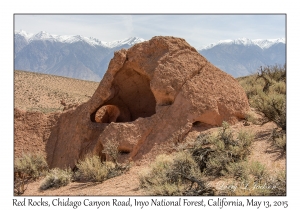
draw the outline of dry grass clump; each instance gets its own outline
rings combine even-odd
[[[24,193],[29,182],[38,178],[46,174],[47,170],[48,170],[48,166],[44,156],[40,154],[23,154],[22,157],[16,159],[14,163],[14,192],[16,195],[20,195]]]
[[[117,161],[120,153],[118,147],[119,147],[119,143],[116,139],[112,139],[114,140],[107,141],[102,152],[102,153],[106,154],[106,158],[109,158],[111,161],[102,162],[100,157],[94,155],[88,154],[84,159],[79,161],[76,165],[77,170],[74,176],[75,180],[82,181],[86,181],[101,182],[107,179],[120,175],[126,171],[130,169],[130,163],[120,164]]]
[[[125,165],[115,163],[110,161],[102,162],[99,156],[97,156],[87,155],[84,159],[79,161],[76,165],[77,170],[75,171],[74,175],[74,179],[77,181],[85,181],[98,182],[102,182],[107,179],[120,175],[126,171],[130,169],[130,164],[123,164]]]
[[[250,111],[246,114],[245,119],[247,122],[250,122],[254,124],[260,124],[259,121],[259,119],[255,117],[255,116],[254,112]]]
[[[68,185],[72,180],[73,173],[72,172],[70,168],[65,170],[57,168],[53,168],[55,169],[50,170],[44,179],[40,187],[40,189],[45,190],[51,188],[57,188]]]
[[[107,179],[109,171],[109,166],[104,163],[102,163],[99,157],[100,156],[88,156],[81,160],[76,164],[77,169],[78,169],[75,173],[75,180],[82,181],[86,181],[101,182]]]
[[[107,159],[108,158],[111,158],[112,162],[116,164],[117,164],[117,161],[120,153],[118,147],[119,147],[119,143],[116,139],[112,139],[108,141],[104,144],[106,145],[103,145],[104,149],[103,149],[102,153],[106,154]]]
[[[268,172],[267,174],[266,167],[264,165],[257,161],[250,163],[250,173],[254,176],[256,181],[259,182],[267,177],[268,177]]]
[[[16,195],[20,195],[24,193],[28,184],[31,180],[35,180],[42,176],[46,176],[40,186],[40,190],[46,190],[50,188],[57,188],[68,185],[71,181],[84,181],[101,182],[107,179],[120,175],[129,169],[130,164],[118,164],[115,159],[114,163],[110,161],[105,162],[101,162],[100,156],[87,155],[84,159],[79,161],[76,165],[76,171],[74,172],[70,169],[64,169],[54,168],[49,171],[47,163],[44,157],[41,155],[24,154],[21,158],[16,159],[14,167],[15,174],[15,178],[14,189]],[[115,155],[114,149],[118,147],[108,147],[106,151],[109,151],[109,155]]]
[[[22,174],[32,178],[35,179],[39,177],[43,174],[48,170],[48,166],[44,156],[40,154],[28,154],[24,153],[21,158],[17,158],[15,161],[14,166],[14,170],[15,174]]]

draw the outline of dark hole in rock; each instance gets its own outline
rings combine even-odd
[[[120,149],[119,154],[123,155],[128,154],[131,152],[128,150],[121,150]]]
[[[203,123],[199,121],[195,121],[193,124],[194,127],[201,127],[199,126],[203,125]]]
[[[143,118],[152,116],[155,112],[156,103],[155,98],[150,88],[150,80],[145,76],[132,69],[123,67],[115,76],[113,81],[112,86],[115,90],[115,93],[113,97],[98,108],[91,116],[91,121],[94,122],[104,123],[119,122],[128,122],[133,121],[140,117]]]

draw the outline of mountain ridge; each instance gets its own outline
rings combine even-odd
[[[210,49],[217,45],[218,45],[225,44],[223,45],[229,44],[227,45],[234,44],[242,45],[246,46],[255,45],[261,48],[262,49],[266,49],[274,45],[274,44],[281,43],[285,44],[285,38],[269,39],[253,39],[253,40],[246,38],[239,38],[234,40],[230,39],[226,40],[221,40],[215,43],[210,44],[205,46],[198,49],[198,51]]]
[[[147,40],[137,37],[132,37],[121,40],[117,40],[109,42],[101,41],[99,39],[91,37],[86,37],[79,35],[58,35],[50,34],[44,31],[34,34],[30,34],[22,30],[20,31],[15,31],[14,39],[15,43],[14,68],[20,70],[50,74],[78,79],[93,81],[99,82],[105,73],[110,61],[114,57],[114,52],[123,48],[127,49],[136,44]],[[258,39],[252,40],[244,38],[233,40],[222,40],[214,44],[211,44],[197,51],[214,65],[235,77],[244,76],[254,73],[260,66],[272,65],[277,64],[284,65],[286,61],[286,46],[284,38],[272,39]]]
[[[120,40],[116,40],[109,42],[101,41],[96,38],[91,37],[87,37],[79,35],[56,35],[48,33],[45,31],[41,31],[35,34],[30,34],[23,30],[20,31],[16,31],[14,35],[19,35],[24,37],[29,43],[36,40],[44,40],[60,42],[65,43],[72,43],[81,41],[85,41],[86,42],[92,46],[97,46],[97,45],[109,48],[112,48],[120,46],[126,44],[132,45],[136,43],[139,43],[147,40],[137,37],[132,37]]]
[[[108,66],[109,61],[113,56],[115,51],[123,48],[128,49],[133,45],[146,40],[136,37],[132,37],[121,40],[118,40],[110,42],[104,42],[94,38],[90,38],[79,35],[56,35],[50,34],[44,31],[34,34],[30,34],[25,31],[17,31],[14,37],[15,43],[14,68],[20,70],[35,72],[40,73],[44,73],[73,78],[99,82],[103,76]]]
[[[232,40],[225,42],[219,42],[219,43],[204,49],[197,51],[205,57],[212,63],[219,68],[235,77],[247,76],[256,72],[261,66],[280,65],[286,65],[286,45],[284,39],[262,40],[256,40],[256,42],[248,39],[234,41]]]

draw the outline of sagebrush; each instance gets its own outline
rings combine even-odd
[[[55,169],[50,170],[46,176],[41,184],[40,189],[45,190],[51,188],[57,188],[68,185],[72,180],[73,174],[71,168],[65,169],[53,168]]]
[[[14,192],[16,195],[20,195],[24,193],[26,189],[29,182],[38,178],[45,175],[48,169],[48,165],[45,158],[42,154],[36,153],[38,154],[24,153],[21,157],[16,159],[14,163]]]

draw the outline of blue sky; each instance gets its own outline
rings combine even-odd
[[[14,14],[14,24],[15,30],[24,30],[30,33],[37,33],[42,30],[52,34],[61,35],[79,35],[96,38],[102,41],[111,41],[123,39],[134,36],[146,39],[150,39],[154,36],[160,35],[167,36],[172,36],[184,38],[188,43],[197,48],[226,39],[248,38],[251,39],[264,39],[285,38],[286,26],[286,17],[283,13],[271,15],[270,14],[260,15],[255,14],[249,15],[236,14],[232,15],[218,14],[219,15],[189,14],[184,15],[180,14],[174,15],[166,14],[156,15],[158,14],[142,15],[135,14],[111,15],[104,14],[96,15],[30,15],[28,14],[24,15]]]

